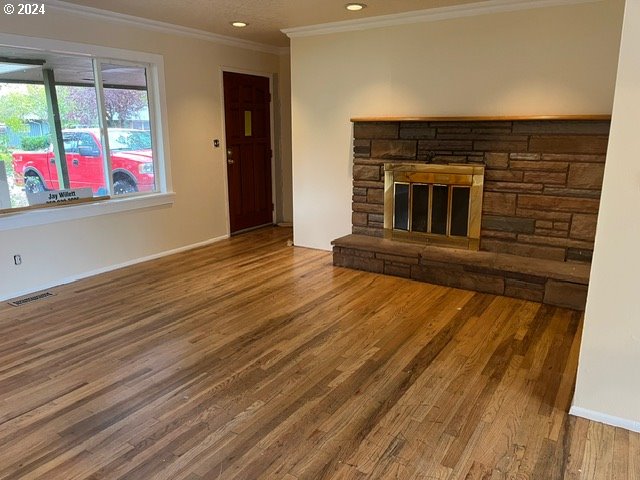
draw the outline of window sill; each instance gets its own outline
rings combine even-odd
[[[49,208],[23,211],[12,213],[11,212],[0,215],[0,231],[29,227],[104,215],[165,205],[170,205],[174,203],[175,193],[169,192],[133,197],[100,201],[63,206],[59,208]]]

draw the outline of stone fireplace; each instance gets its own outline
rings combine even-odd
[[[548,118],[454,118],[354,119],[352,234],[334,241],[334,264],[439,284],[520,298],[578,309],[584,309],[610,122],[607,116],[573,116]]]

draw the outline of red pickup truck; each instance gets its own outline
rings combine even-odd
[[[113,176],[113,194],[118,195],[141,191],[153,191],[155,187],[150,131],[116,128],[108,128]],[[82,129],[62,130],[69,178],[69,188],[91,188],[95,195],[107,195],[105,167],[99,129]],[[33,193],[42,191],[59,189],[58,176],[53,149],[51,145],[47,151],[15,151],[12,156],[16,184]]]

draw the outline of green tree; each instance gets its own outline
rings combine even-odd
[[[125,127],[127,122],[139,111],[147,106],[147,95],[146,91],[106,88],[104,92],[105,102],[105,111],[108,127]],[[96,95],[94,88],[84,87],[68,87],[66,91],[65,106],[65,113],[60,113],[66,123],[84,126],[97,126],[98,119]]]
[[[17,88],[8,84],[0,84],[0,122],[5,124],[17,133],[23,133],[28,130],[26,122],[30,119],[47,119],[48,115],[46,98],[43,85],[24,85]],[[98,127],[98,113],[95,89],[91,87],[67,86],[57,86],[56,91],[61,121],[63,128],[82,127]],[[112,89],[106,88],[104,92],[105,98],[105,111],[107,119],[107,127],[124,127],[128,121],[139,111],[147,106],[147,95],[146,91],[123,89]]]
[[[13,89],[5,84],[0,90],[0,122],[5,124],[15,132],[25,132],[28,130],[26,121],[30,119],[47,119],[47,105],[43,85],[25,85],[24,88]]]

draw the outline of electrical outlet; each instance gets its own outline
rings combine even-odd
[[[22,264],[22,260],[21,255],[17,254],[18,255],[14,255],[14,264],[17,266]]]

